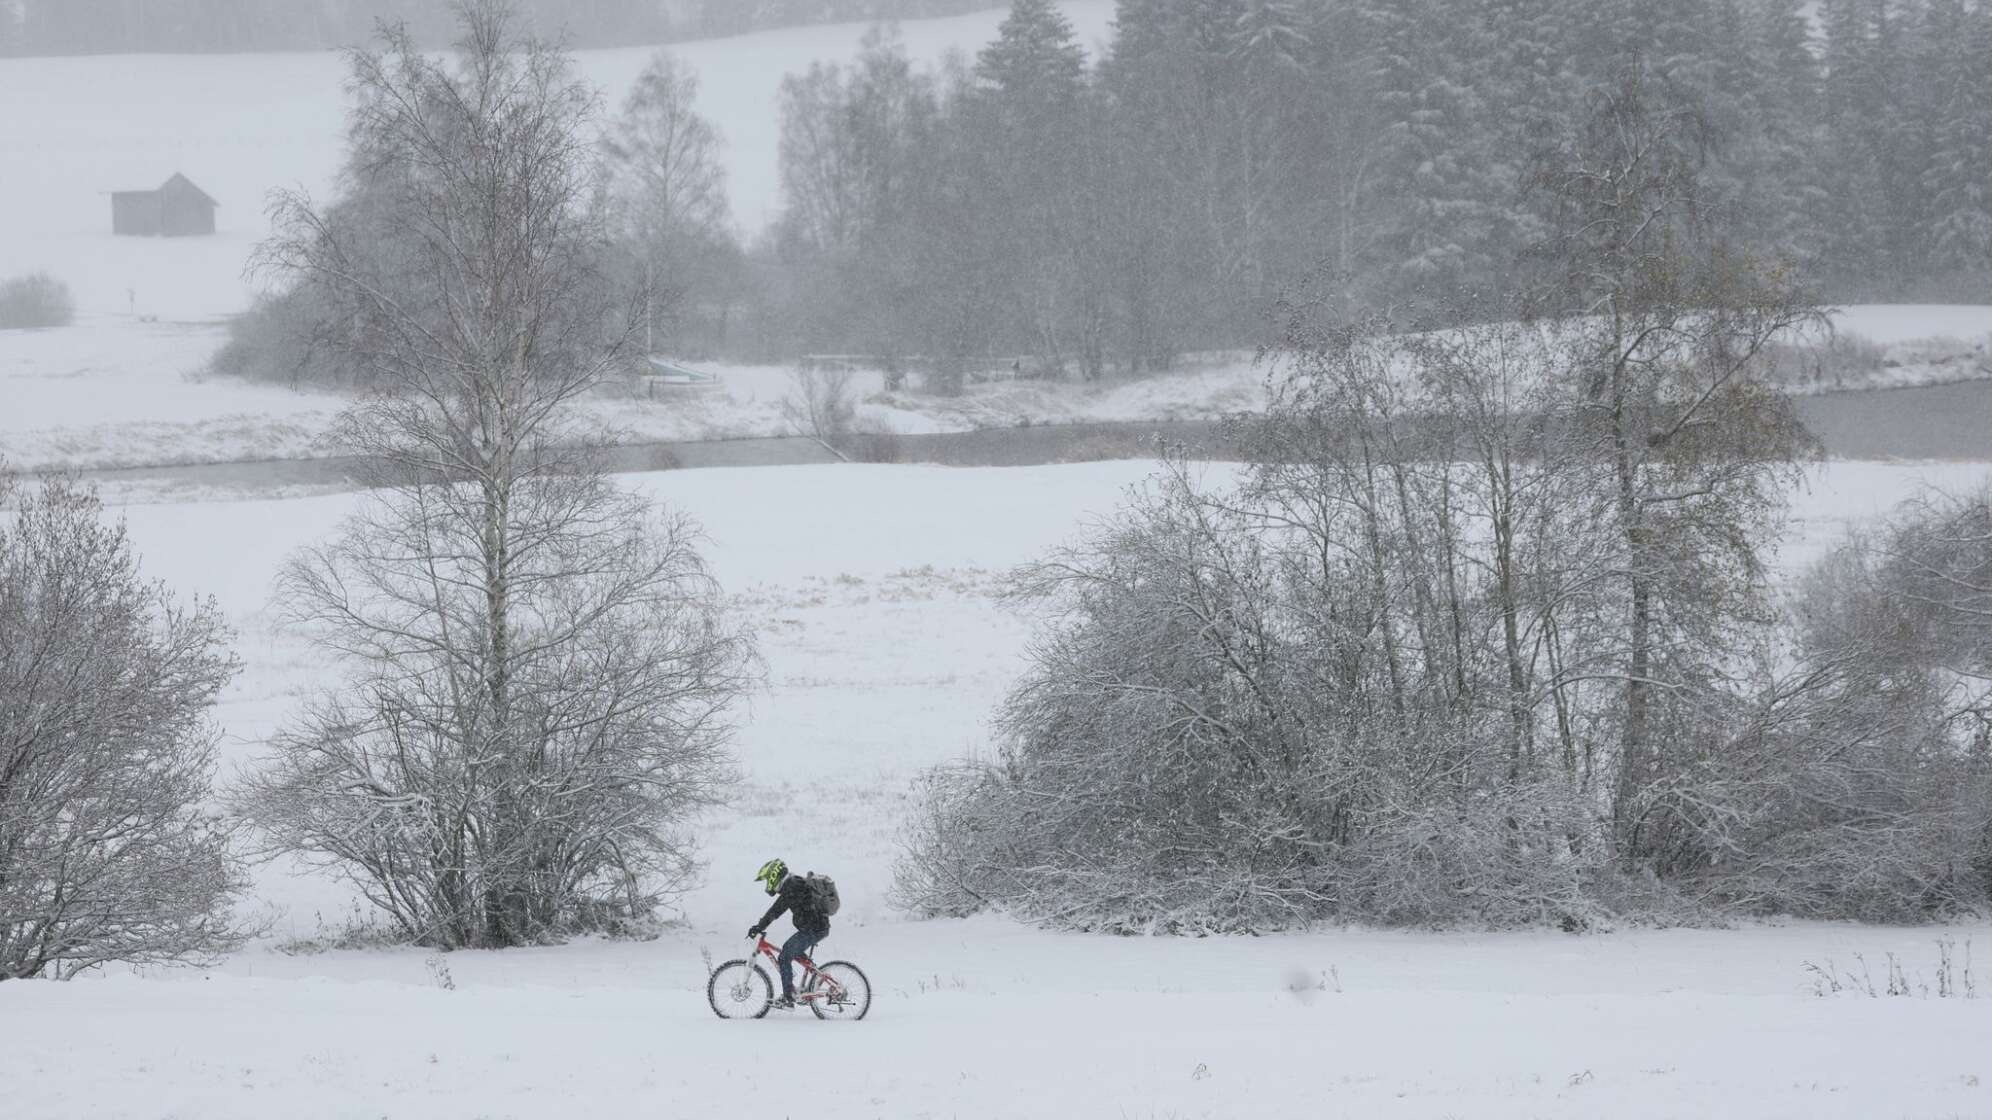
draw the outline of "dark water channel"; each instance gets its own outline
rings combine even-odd
[[[1822,394],[1798,399],[1799,414],[1833,457],[1869,460],[1906,459],[1992,460],[1992,381],[1973,381],[1931,387]],[[895,461],[963,466],[1013,466],[1153,456],[1161,440],[1186,445],[1200,458],[1237,459],[1239,451],[1225,440],[1221,425],[1210,421],[1157,421],[1035,426],[894,437],[888,447]],[[363,475],[359,461],[335,458],[149,466],[85,472],[89,478],[107,482],[139,480],[192,486],[261,487],[358,485]],[[802,438],[763,438],[628,445],[611,454],[616,471],[813,464],[837,461],[834,454],[816,441]]]

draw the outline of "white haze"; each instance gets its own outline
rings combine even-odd
[[[301,186],[320,198],[330,195],[342,155],[345,63],[337,52],[183,56],[151,55],[11,59],[0,65],[0,115],[0,276],[45,269],[69,284],[83,314],[135,311],[165,318],[207,318],[242,310],[257,288],[243,272],[256,243],[268,232],[263,207],[269,190]],[[843,24],[788,29],[672,45],[669,49],[698,72],[702,85],[699,107],[726,140],[730,199],[736,223],[750,237],[771,223],[779,212],[777,94],[782,77],[817,62],[842,63],[855,58],[869,25]],[[184,240],[114,238],[110,231],[110,192],[155,187],[178,170],[220,201],[216,238]],[[899,29],[915,62],[937,63],[953,50],[970,55],[993,38],[1004,13],[999,9],[959,17],[905,22]],[[605,111],[614,111],[653,52],[648,47],[576,51],[581,75],[602,89]],[[1083,43],[1097,46],[1110,34],[1111,0],[1068,0],[1062,5]]]

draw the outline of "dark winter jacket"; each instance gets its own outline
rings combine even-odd
[[[790,874],[781,881],[773,904],[760,921],[757,927],[765,931],[786,911],[792,911],[795,926],[799,930],[823,936],[828,934],[830,927],[829,917],[818,909],[813,893],[802,875]]]

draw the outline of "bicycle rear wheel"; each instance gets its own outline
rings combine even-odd
[[[743,958],[724,962],[713,971],[708,984],[709,1002],[716,1015],[724,1019],[757,1019],[766,1015],[772,1002],[773,983],[768,974],[757,964]]]
[[[811,1009],[819,1019],[856,1021],[863,1019],[868,1012],[871,1001],[871,988],[867,977],[857,966],[847,961],[832,961],[817,967],[820,978],[814,987],[814,996],[808,1002]]]

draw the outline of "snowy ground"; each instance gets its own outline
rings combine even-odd
[[[705,822],[711,874],[683,900],[682,924],[656,941],[449,955],[446,991],[419,949],[284,955],[274,943],[339,924],[347,897],[337,885],[272,865],[259,874],[258,901],[284,907],[275,935],[213,970],[0,986],[0,1115],[30,1117],[713,1115],[737,1110],[835,1116],[1992,1117],[1992,965],[1976,969],[1980,1000],[1814,995],[1807,962],[1884,977],[1887,952],[1933,988],[1940,936],[1992,959],[1992,928],[1937,930],[1803,924],[1719,932],[1457,935],[1357,932],[1208,940],[1090,938],[1039,933],[1001,920],[907,923],[883,905],[908,780],[921,766],[987,748],[986,714],[1019,669],[1029,623],[993,600],[1002,570],[1076,534],[1149,469],[1126,462],[1031,468],[824,467],[668,472],[630,481],[704,521],[716,570],[761,631],[769,677],[738,743],[747,778],[736,804]],[[248,667],[221,706],[231,763],[247,761],[321,667],[267,616],[269,576],[285,553],[324,534],[357,498],[335,495],[301,500],[134,506],[125,511],[149,575],[221,598]],[[725,958],[761,905],[750,871],[771,854],[837,873],[847,903],[824,953],[864,964],[879,991],[871,1020],[848,1029],[804,1019],[723,1024],[703,1004],[701,948]],[[1788,570],[1925,483],[1959,488],[1992,479],[1992,465],[1835,464],[1815,470],[1781,561]],[[765,1075],[778,1065],[792,1080],[771,1089]]]
[[[839,931],[828,943],[868,964],[879,990],[870,1019],[850,1026],[799,1019],[726,1024],[704,1009],[699,958],[680,940],[449,957],[457,989],[439,990],[416,954],[370,954],[363,961],[263,958],[258,969],[172,983],[124,978],[68,986],[8,984],[0,1012],[33,1029],[1,1056],[11,1116],[228,1118],[653,1116],[966,1117],[1574,1117],[1924,1118],[1992,1116],[1992,1001],[1813,996],[1800,981],[1801,962],[1861,952],[1878,967],[1885,951],[1927,964],[1936,954],[1929,931],[1797,927],[1715,933],[1645,932],[1596,937],[1333,934],[1271,939],[1159,943],[1049,936],[978,920],[933,928]]]
[[[129,316],[94,314],[63,330],[0,331],[0,456],[17,467],[93,468],[308,457],[329,453],[320,438],[347,399],[339,395],[248,383],[202,373],[226,332],[218,322],[145,322]],[[887,394],[876,371],[854,372],[850,385],[866,421],[903,434],[1053,423],[1207,419],[1266,406],[1265,371],[1244,354],[1193,356],[1178,372],[1090,384],[1021,380],[976,384],[960,397],[948,398],[907,391]],[[1873,343],[1865,365],[1798,386],[1803,391],[1897,387],[1992,377],[1992,306],[1860,306],[1836,314],[1838,331]],[[794,393],[791,371],[780,367],[715,365],[717,388],[659,389],[655,398],[599,399],[589,404],[597,420],[633,440],[671,441],[791,434],[782,403]]]

